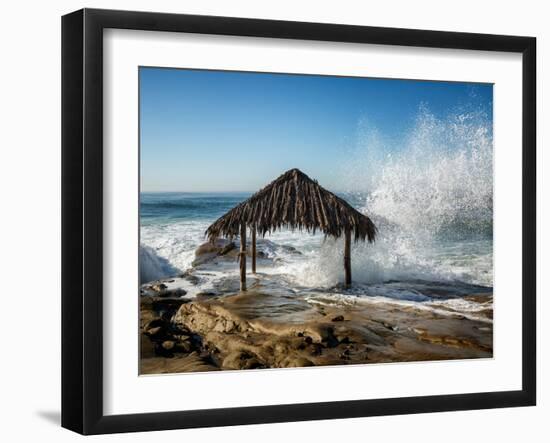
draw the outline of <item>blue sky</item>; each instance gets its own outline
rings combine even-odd
[[[158,191],[213,192],[255,191],[290,168],[298,167],[328,188],[334,188],[334,170],[356,141],[360,124],[364,119],[380,134],[395,141],[396,147],[414,125],[420,106],[426,106],[437,118],[445,118],[448,114],[464,107],[471,108],[473,104],[492,117],[492,85],[480,84],[279,74],[269,74],[140,67],[140,110],[141,190],[145,192]]]

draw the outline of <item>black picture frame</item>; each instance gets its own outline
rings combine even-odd
[[[62,20],[62,426],[83,434],[95,434],[280,422],[525,406],[536,405],[536,38],[525,37],[401,29],[191,15],[83,9],[64,16]],[[102,340],[103,308],[102,290],[103,244],[103,110],[103,30],[109,28],[326,41],[522,53],[523,74],[522,123],[523,183],[522,274],[522,390],[493,392],[299,404],[275,405],[106,416],[103,412],[103,344]]]

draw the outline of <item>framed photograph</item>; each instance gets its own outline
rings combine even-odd
[[[62,17],[62,256],[62,426],[83,434],[92,434],[522,406],[536,403],[536,291],[535,78],[536,43],[535,38],[233,18],[84,9]]]

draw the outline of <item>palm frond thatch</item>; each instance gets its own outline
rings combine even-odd
[[[255,226],[258,233],[263,236],[278,229],[285,228],[304,230],[313,233],[321,230],[326,236],[341,237],[348,229],[354,236],[355,240],[374,242],[377,230],[370,218],[360,213],[344,200],[322,187],[298,169],[291,169],[252,196],[247,200],[239,204],[217,220],[207,229],[206,234],[210,240],[220,237],[233,237],[238,235],[241,222],[250,227]]]

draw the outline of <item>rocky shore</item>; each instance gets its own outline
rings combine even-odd
[[[267,275],[258,274],[248,292],[240,293],[234,289],[230,278],[222,291],[199,293],[192,298],[185,298],[186,291],[172,279],[143,286],[140,304],[140,341],[141,345],[140,374],[146,374],[316,366],[479,358],[492,358],[492,294],[473,294],[463,298],[475,301],[486,307],[476,313],[478,317],[474,319],[452,310],[425,309],[361,297],[355,303],[319,302],[305,294],[296,293],[290,294],[277,290]],[[199,265],[228,255],[234,249],[222,243],[213,247],[203,247],[198,252]],[[199,278],[191,271],[179,277],[190,285],[197,284]]]

